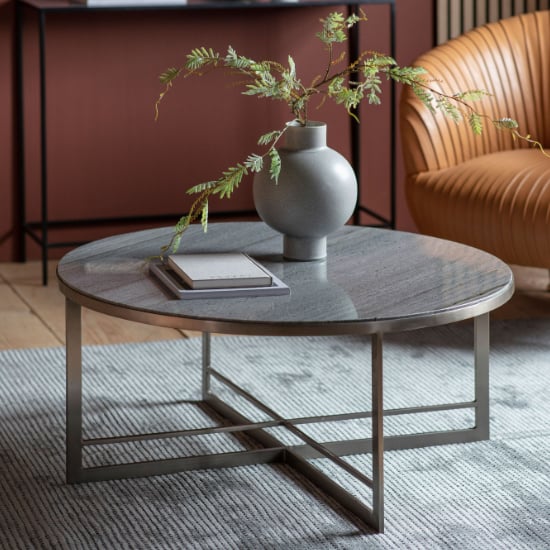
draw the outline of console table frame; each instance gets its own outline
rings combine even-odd
[[[63,13],[80,14],[84,13],[134,11],[192,11],[242,9],[268,10],[272,8],[294,9],[312,7],[346,6],[350,12],[357,12],[361,6],[374,5],[387,5],[390,11],[390,55],[395,56],[395,0],[302,0],[290,3],[279,0],[272,0],[267,3],[257,3],[240,0],[225,1],[221,0],[190,0],[180,6],[160,6],[148,5],[99,7],[73,3],[68,0],[17,0],[16,5],[16,70],[18,138],[19,152],[17,171],[18,175],[19,233],[19,261],[27,261],[26,237],[31,237],[41,248],[42,282],[45,286],[48,282],[47,260],[49,248],[63,248],[77,246],[83,242],[51,240],[49,231],[54,228],[92,226],[104,224],[142,222],[168,222],[178,219],[181,213],[152,216],[147,215],[112,218],[94,218],[74,220],[54,220],[49,216],[47,124],[46,96],[47,92],[46,53],[47,44],[46,25],[48,16]],[[23,56],[23,25],[26,10],[36,12],[38,20],[39,108],[40,156],[40,217],[36,220],[27,218],[27,189],[25,159],[24,67]],[[376,220],[375,226],[395,228],[396,208],[395,160],[396,154],[395,131],[390,132],[389,203],[389,217],[364,206],[361,194],[360,129],[350,116],[351,150],[351,162],[360,183],[357,206],[354,215],[354,222],[359,225],[362,212]],[[350,34],[349,46],[350,58],[354,58],[359,50],[359,30],[356,26]],[[390,88],[391,113],[390,127],[394,130],[396,121],[395,108],[395,87],[392,81]],[[254,215],[253,211],[231,211],[211,214],[211,217],[222,216],[227,218]]]

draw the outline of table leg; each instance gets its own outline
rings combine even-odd
[[[211,335],[207,332],[202,332],[202,365],[201,388],[202,399],[203,401],[207,399],[210,392],[210,384],[211,378],[210,374],[211,372],[210,368],[211,362]]]
[[[384,532],[384,481],[383,464],[384,443],[383,422],[384,418],[383,399],[383,334],[374,334],[371,338],[371,385],[372,407],[370,412],[372,433],[367,450],[365,444],[367,440],[362,440],[362,453],[372,451],[372,479],[328,449],[330,444],[320,443],[297,426],[298,422],[286,419],[215,369],[209,368],[208,376],[212,376],[270,417],[271,421],[256,424],[259,429],[247,431],[248,436],[267,448],[279,448],[283,450],[280,460],[299,472],[320,490],[354,515],[361,523],[361,529],[366,524],[378,532]],[[306,458],[322,458],[327,459],[360,482],[372,490],[372,506],[369,507],[349,492],[330,475],[329,476]],[[211,394],[207,400],[208,405],[218,414],[235,425],[255,427],[252,420],[216,396]],[[279,425],[304,442],[304,446],[288,446],[264,429]],[[204,353],[210,354],[209,341],[206,337],[203,341],[203,375],[209,360],[205,360]],[[310,418],[317,423],[328,421],[327,417]],[[312,454],[301,452],[306,447]]]
[[[82,472],[82,346],[81,323],[81,307],[77,304],[66,298],[66,478],[68,483],[76,483],[80,480]]]
[[[475,372],[475,430],[480,440],[487,440],[490,436],[489,399],[489,360],[490,338],[490,328],[489,313],[478,316],[474,320],[474,350]]]
[[[371,383],[372,399],[372,450],[373,502],[372,525],[379,532],[384,532],[384,473],[383,469],[384,463],[384,442],[383,419],[384,414],[383,403],[383,334],[372,334],[372,349],[371,367],[372,377]]]
[[[81,307],[66,299],[66,379],[67,383],[66,420],[66,435],[67,483],[126,477],[136,477],[208,467],[223,467],[284,461],[300,471],[315,484],[362,520],[379,532],[384,532],[384,448],[402,448],[485,439],[489,438],[489,314],[477,316],[474,326],[475,383],[475,401],[469,403],[384,411],[383,402],[383,334],[371,335],[371,385],[372,411],[361,414],[343,415],[357,418],[371,416],[372,435],[370,440],[355,440],[351,442],[320,443],[314,442],[296,426],[299,422],[283,418],[229,381],[224,382],[271,416],[272,420],[257,425],[211,394],[211,378],[226,379],[211,366],[211,334],[206,332],[202,334],[202,379],[201,384],[202,400],[227,419],[242,426],[236,426],[267,448],[241,452],[220,454],[90,468],[82,468],[82,447],[87,444],[99,444],[101,440],[83,440],[82,417],[82,352]],[[424,410],[444,410],[450,408],[464,408],[468,406],[475,408],[475,428],[464,430],[384,438],[384,416],[393,412],[420,412]],[[308,458],[328,457],[373,490],[372,508],[367,507],[307,461]],[[363,453],[372,450],[372,480],[339,458],[342,454]],[[304,441],[304,446],[287,446],[261,429],[276,425],[285,427]],[[186,435],[184,431],[164,434],[147,434],[106,438],[104,442],[118,443],[133,440]],[[229,426],[212,429],[217,432],[235,430]],[[198,431],[206,433],[207,429]]]

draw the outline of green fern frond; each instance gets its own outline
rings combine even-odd
[[[177,252],[180,246],[182,237],[183,237],[183,233],[178,233],[174,235],[171,245],[171,249],[173,253]]]
[[[367,94],[369,104],[380,104],[381,102],[379,95],[382,93],[381,86],[381,80],[377,73],[365,79],[365,81],[363,85],[357,88],[357,92],[355,100],[356,104],[354,107],[358,105],[363,98],[363,94],[361,93],[363,88],[368,91],[368,96]]]
[[[260,72],[252,84],[247,84],[243,92],[243,95],[257,95],[261,97],[277,97],[279,94],[279,84],[274,76],[268,72]]]
[[[506,117],[505,118],[501,118],[496,120],[493,120],[493,123],[497,128],[502,129],[512,130],[516,129],[520,126],[519,125],[516,120]]]
[[[188,226],[190,222],[189,215],[183,215],[179,220],[175,226],[175,230],[176,232],[180,232],[182,231]]]
[[[481,135],[482,133],[483,127],[482,120],[480,115],[474,112],[471,112],[468,119],[469,125],[475,135]]]
[[[279,138],[283,131],[279,130],[275,130],[265,134],[261,136],[258,140],[258,145],[267,145],[275,141]]]
[[[321,19],[322,29],[316,35],[326,46],[335,43],[341,43],[347,41],[347,35],[345,31],[347,27],[348,21],[344,17],[342,13],[334,12],[328,15],[326,19]]]
[[[228,67],[237,69],[242,71],[249,70],[257,63],[253,60],[244,56],[238,55],[236,51],[230,46],[229,46],[224,60],[224,64]]]
[[[204,232],[207,232],[208,226],[208,215],[209,211],[208,204],[208,199],[206,198],[202,206],[201,213],[201,225],[203,229]]]
[[[396,60],[390,56],[377,53],[374,53],[371,57],[366,63],[378,67],[391,67],[397,65]]]
[[[216,187],[219,183],[218,179],[213,181],[209,181],[201,183],[197,185],[193,186],[186,191],[187,194],[195,194],[200,193],[206,190]]]
[[[343,89],[345,80],[342,76],[338,76],[331,80],[328,86],[327,91],[328,95],[332,97],[337,97],[342,90]]]
[[[303,95],[293,100],[290,103],[291,111],[295,118],[301,122],[305,122],[307,120],[307,116],[305,116],[306,111],[306,107],[308,100],[307,96]]]
[[[424,105],[432,114],[436,110],[433,103],[434,101],[434,97],[432,93],[428,91],[424,88],[413,83],[411,86],[413,92],[416,96]]]
[[[351,114],[350,112],[359,105],[364,96],[364,91],[366,87],[365,83],[364,83],[354,88],[342,87],[336,90],[335,94],[331,96],[337,104],[343,104],[347,111]],[[373,87],[372,92],[375,96],[375,90]],[[375,103],[376,99],[373,99],[372,102]]]
[[[229,168],[223,172],[223,178],[219,180],[219,185],[214,192],[215,194],[219,194],[220,198],[229,198],[233,192],[240,184],[243,178],[248,172],[247,168],[242,164],[239,163],[235,166]]]
[[[390,68],[386,71],[389,78],[393,79],[396,82],[411,86],[412,85],[417,85],[421,83],[422,79],[427,73],[426,69],[422,67],[401,67],[398,66]]]
[[[436,108],[443,112],[447,116],[453,120],[454,122],[459,123],[462,119],[460,112],[456,105],[450,101],[447,97],[441,97],[436,100]]]
[[[164,72],[159,75],[159,79],[161,83],[165,84],[169,84],[176,78],[180,75],[182,69],[178,69],[173,67],[169,68]]]
[[[361,15],[353,14],[349,16],[345,19],[345,25],[348,29],[352,27],[358,23],[362,21],[367,21],[367,19],[365,15],[362,11],[360,11]]]
[[[271,179],[275,180],[275,183],[278,183],[278,179],[280,174],[281,168],[281,161],[280,156],[277,150],[274,148],[269,151],[270,163],[270,167],[269,171],[270,173]]]
[[[278,72],[282,71],[282,66],[277,63],[264,60],[265,61],[256,61],[251,65],[250,69],[261,78],[265,75],[271,75],[272,69],[274,66]]]
[[[287,103],[292,100],[295,91],[300,89],[301,85],[299,80],[296,77],[296,71],[295,64],[291,56],[288,57],[289,63],[289,69],[284,69],[281,73],[281,78],[279,84],[279,95],[278,99],[281,99]]]
[[[329,48],[335,43],[344,43],[348,38],[346,31],[361,21],[367,21],[367,18],[361,9],[359,15],[355,14],[345,17],[342,13],[336,12],[330,13],[326,19],[321,19],[322,29],[316,35],[321,41],[324,44]]]
[[[220,59],[220,54],[216,52],[211,48],[200,47],[192,50],[187,56],[187,60],[185,66],[186,69],[190,71],[196,71],[209,65],[217,65]]]
[[[493,95],[488,92],[484,90],[467,90],[469,91],[460,92],[453,95],[452,97],[462,101],[473,102],[478,101],[484,98]]]
[[[381,100],[379,94],[381,93],[381,89],[378,87],[374,88],[374,87],[370,89],[368,95],[367,93],[368,103],[374,105],[379,105],[381,104]],[[360,101],[360,99],[357,103],[357,106]]]
[[[295,63],[293,59],[289,54],[288,57],[289,71],[289,76],[294,79],[296,78],[296,67]]]
[[[263,167],[263,157],[259,155],[254,154],[249,155],[244,164],[250,171],[255,172],[260,172]]]

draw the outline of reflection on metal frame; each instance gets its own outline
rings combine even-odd
[[[474,323],[474,373],[475,396],[474,401],[388,410],[383,410],[383,334],[377,333],[371,334],[371,382],[372,410],[367,412],[287,419],[211,367],[211,338],[209,333],[202,333],[202,402],[197,400],[223,419],[219,426],[166,432],[84,439],[82,425],[82,359],[81,306],[66,299],[66,382],[67,394],[66,417],[66,477],[68,483],[75,483],[166,474],[195,469],[230,467],[256,464],[285,463],[298,471],[352,514],[360,526],[365,524],[379,532],[384,532],[384,450],[393,450],[489,439],[489,312],[476,317]],[[91,467],[83,467],[83,448],[87,446],[113,444],[220,433],[234,434],[243,433],[262,447],[248,450]],[[462,409],[475,409],[474,427],[416,434],[407,434],[384,437],[384,416]],[[319,442],[300,430],[299,425],[340,421],[361,418],[371,418],[371,437],[344,441]],[[372,491],[372,507],[365,504],[316,467],[310,460],[325,457]],[[255,422],[214,394],[211,389],[212,377],[268,416],[270,420]],[[372,473],[371,478],[344,460],[341,456],[372,453]],[[273,427],[283,427],[303,442],[299,445],[286,445],[264,429]]]
[[[434,36],[434,44],[441,44],[475,27],[515,15],[550,8],[550,0],[544,0],[434,0],[435,25]]]

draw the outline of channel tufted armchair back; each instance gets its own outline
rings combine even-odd
[[[475,136],[466,123],[457,124],[440,113],[431,114],[408,89],[403,89],[400,107],[400,125],[406,173],[406,194],[409,207],[420,232],[465,243],[491,252],[509,263],[550,268],[550,159],[521,140],[514,140],[509,132],[496,129],[487,119],[482,136]],[[522,133],[529,134],[550,149],[550,11],[541,11],[513,17],[479,27],[422,55],[414,64],[425,67],[433,78],[445,83],[445,92],[482,88],[494,95],[475,104],[477,109],[493,118],[508,116],[517,120]]]

